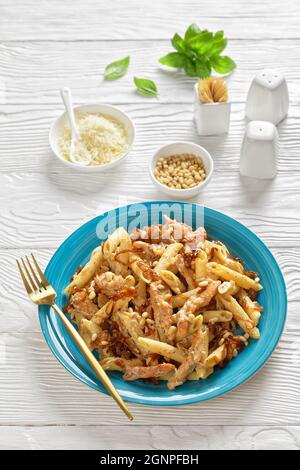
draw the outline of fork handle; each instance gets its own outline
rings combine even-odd
[[[106,373],[86,344],[75,328],[67,318],[58,306],[55,303],[51,305],[55,311],[58,315],[68,332],[75,342],[78,347],[85,357],[90,365],[93,369],[109,393],[114,399],[129,419],[129,420],[133,420],[133,417],[127,407],[123,400],[117,391]]]

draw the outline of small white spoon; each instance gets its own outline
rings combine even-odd
[[[89,165],[91,160],[91,156],[89,152],[81,144],[81,148],[85,154],[86,160],[80,161],[76,160],[74,156],[75,145],[79,145],[79,134],[76,123],[73,107],[72,100],[72,96],[70,88],[65,87],[60,91],[61,95],[66,111],[69,121],[72,135],[71,139],[70,150],[70,161],[75,164],[80,165]]]

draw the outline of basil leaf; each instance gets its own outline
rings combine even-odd
[[[197,76],[196,67],[196,66],[195,62],[186,57],[185,59],[184,66],[184,70],[188,76],[195,77]]]
[[[201,32],[200,28],[194,23],[187,28],[184,38],[185,42],[189,42],[192,38]]]
[[[111,63],[105,68],[104,75],[105,79],[110,80],[114,80],[119,78],[125,75],[127,71],[130,61],[130,57],[128,56],[122,59]]]
[[[182,54],[178,52],[172,52],[159,59],[159,62],[165,65],[176,68],[182,68],[184,65],[185,56]]]
[[[209,51],[211,55],[218,55],[226,48],[227,44],[227,39],[223,38],[222,38],[218,40],[214,40],[214,41]]]
[[[211,74],[211,67],[209,61],[202,59],[197,59],[196,62],[195,67],[196,65],[196,71],[197,77],[202,78],[206,78],[210,76]]]
[[[171,40],[171,42],[174,48],[179,52],[184,52],[185,50],[185,43],[181,36],[176,33],[175,34]]]
[[[209,52],[211,56],[216,55],[218,55],[226,48],[227,44],[227,40],[228,39],[224,38],[224,33],[223,31],[219,31],[214,34],[211,48],[210,48]]]
[[[198,35],[193,38],[189,43],[189,47],[191,48],[199,54],[203,55],[207,53],[212,46],[213,44],[213,34],[209,32],[205,31],[203,31]]]
[[[136,86],[137,90],[141,95],[148,96],[153,96],[157,95],[158,91],[156,86],[154,82],[152,80],[134,77],[134,82]]]
[[[221,31],[217,31],[214,35],[214,39],[217,40],[222,39],[224,36],[224,31],[220,30]]]
[[[229,57],[227,56],[220,56],[216,55],[216,56],[211,57],[210,62],[211,65],[216,72],[221,74],[225,74],[231,72],[236,66],[235,62]]]
[[[191,59],[191,60],[195,62],[198,57],[198,53],[190,48],[188,47],[185,52],[185,56]]]

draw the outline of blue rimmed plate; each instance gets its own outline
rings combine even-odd
[[[57,303],[61,308],[67,303],[63,291],[78,266],[86,262],[92,250],[101,242],[118,226],[131,230],[136,226],[142,226],[161,222],[163,213],[196,227],[204,222],[209,238],[219,240],[226,244],[232,254],[242,259],[249,270],[258,272],[264,289],[259,294],[259,302],[265,307],[259,326],[262,335],[259,341],[251,340],[249,346],[223,369],[217,371],[205,381],[190,381],[172,391],[168,390],[164,381],[159,385],[146,384],[142,381],[128,382],[123,381],[121,373],[115,372],[110,373],[113,382],[121,395],[125,400],[148,405],[182,405],[210,399],[221,395],[242,384],[260,369],[272,353],[278,342],[285,323],[287,303],[285,283],[278,265],[270,251],[256,235],[237,221],[217,211],[194,204],[170,201],[154,201],[125,206],[108,212],[93,219],[76,230],[58,249],[47,266],[46,275],[57,292]],[[87,362],[68,335],[54,311],[47,306],[39,306],[39,317],[45,339],[53,353],[63,366],[82,382],[99,391],[106,393],[104,388],[97,378]]]

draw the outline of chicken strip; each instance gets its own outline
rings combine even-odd
[[[150,293],[151,305],[152,305],[155,324],[160,340],[168,343],[172,343],[169,333],[170,328],[173,322],[173,310],[171,305],[170,300],[172,296],[170,289],[160,281],[155,281],[157,282],[152,282],[149,289]]]
[[[209,280],[207,287],[203,291],[192,296],[186,301],[182,308],[178,311],[177,316],[177,330],[176,339],[178,343],[189,334],[189,320],[188,318],[189,314],[195,314],[197,311],[206,306],[211,302],[212,298],[216,295],[218,287],[221,282],[217,281]]]
[[[200,227],[195,230],[193,230],[191,226],[188,225],[169,218],[167,215],[164,215],[165,225],[168,229],[172,231],[172,235],[175,241],[180,241],[185,243],[185,247],[189,250],[193,250],[198,249],[202,246],[206,238],[206,232],[204,227]]]
[[[97,291],[102,293],[110,298],[118,293],[122,289],[126,286],[125,279],[121,275],[117,275],[110,271],[102,274],[95,277],[95,286]]]
[[[198,364],[205,359],[205,334],[202,330],[198,330],[193,338],[191,347],[189,349],[186,359],[182,363],[178,369],[176,370],[175,374],[171,376],[168,382],[168,388],[171,390],[175,389],[178,386],[183,384],[187,378],[193,371]]]
[[[164,227],[168,229],[168,230],[172,235],[173,239],[177,241],[178,242],[185,241],[186,237],[192,232],[192,228],[189,226],[183,223],[178,222],[174,219],[172,219],[166,215],[164,215],[164,219],[165,223]]]
[[[98,310],[98,306],[94,301],[89,298],[89,292],[85,288],[76,291],[70,298],[70,303],[68,307],[68,311],[74,315],[77,323],[84,318],[90,320]]]
[[[176,256],[176,265],[180,273],[183,277],[187,283],[190,290],[196,288],[197,284],[195,279],[194,276],[194,271],[190,268],[186,266],[184,257],[181,253]]]
[[[146,367],[132,366],[128,366],[124,375],[123,374],[123,379],[127,381],[131,381],[139,379],[156,379],[166,375],[175,370],[175,365],[167,363],[163,363],[153,366]]]
[[[173,229],[170,226],[169,229],[166,225],[156,224],[152,224],[154,225],[148,227],[144,227],[141,229],[136,228],[132,231],[131,236],[131,240],[136,241],[141,240],[151,244],[153,243],[155,244],[163,242],[167,244],[175,242],[172,236]]]
[[[120,311],[116,311],[113,315],[113,319],[117,324],[123,337],[123,340],[127,345],[129,349],[135,356],[139,357],[143,353],[145,354],[146,352],[142,346],[138,343],[138,337],[144,336],[144,332],[141,327],[139,319],[140,317],[137,313],[133,312]]]
[[[133,242],[133,252],[139,253],[141,256],[152,262],[160,258],[165,250],[165,246],[157,244],[150,244],[143,241],[137,241]]]

